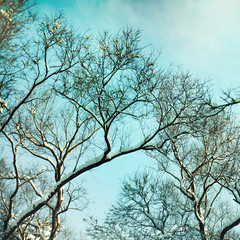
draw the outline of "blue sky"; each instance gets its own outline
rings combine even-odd
[[[211,79],[216,93],[219,94],[221,89],[226,90],[240,85],[240,49],[239,45],[240,41],[240,0],[55,0],[40,0],[40,11],[48,14],[53,13],[56,9],[63,9],[70,22],[83,32],[87,30],[91,33],[96,33],[108,30],[113,33],[118,31],[120,27],[129,26],[143,30],[143,43],[148,44],[152,44],[157,49],[161,51],[160,62],[165,68],[172,64],[179,65],[188,70],[196,77],[204,80]],[[140,154],[136,154],[129,157],[122,158],[99,168],[84,176],[87,180],[86,186],[90,196],[95,203],[91,208],[90,212],[100,215],[107,210],[108,205],[112,203],[120,187],[120,180],[126,174],[132,173],[136,170],[144,167],[146,163],[152,162]],[[82,216],[74,214],[75,217],[82,218]]]
[[[240,32],[240,27],[238,23],[240,22],[240,2],[236,0],[137,0],[60,0],[56,1],[52,0],[42,0],[41,5],[45,12],[53,12],[56,8],[61,9],[65,9],[65,13],[72,23],[78,27],[83,31],[88,29],[94,32],[100,32],[107,29],[115,33],[119,28],[126,25],[135,27],[143,30],[143,39],[147,44],[151,43],[158,49],[162,51],[162,63],[167,66],[172,63],[183,66],[191,72],[202,78],[209,78],[217,82],[216,86],[229,87],[234,87],[238,81],[240,58],[239,60],[240,50],[239,46]]]

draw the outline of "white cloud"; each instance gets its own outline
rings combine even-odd
[[[147,5],[145,0],[138,3],[131,1],[132,15],[126,18],[132,21],[144,30],[144,35],[149,41],[162,48],[164,53],[163,57],[168,61],[178,64],[182,64],[192,72],[197,73],[202,76],[216,79],[218,86],[220,82],[222,87],[231,86],[235,86],[238,82],[240,59],[240,50],[239,46],[240,34],[239,21],[240,23],[240,16],[239,12],[240,6],[240,1],[234,0],[198,0],[194,1],[190,0],[176,0],[170,1],[165,0],[161,1],[150,1]]]
[[[115,33],[121,27],[127,25],[142,29],[145,43],[153,43],[157,49],[162,49],[163,54],[162,59],[165,64],[174,63],[184,66],[192,72],[204,77],[209,77],[215,79],[220,83],[222,87],[229,86],[234,86],[238,79],[240,59],[240,48],[238,47],[240,38],[240,27],[239,29],[240,16],[239,12],[240,6],[240,1],[236,0],[170,0],[152,0],[148,1],[140,0],[112,0],[98,1],[79,1],[76,7],[68,15],[72,16],[73,22],[82,29],[88,29],[99,32],[107,29]],[[226,82],[232,79],[231,84]]]

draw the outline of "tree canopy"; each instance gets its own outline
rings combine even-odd
[[[2,151],[0,157],[0,231],[2,239],[65,239],[68,233],[63,229],[64,215],[69,209],[83,210],[89,203],[81,179],[82,174],[109,162],[134,152],[141,151],[156,159],[159,164],[159,171],[167,173],[173,178],[174,186],[167,182],[161,183],[157,177],[146,174],[124,183],[123,198],[113,212],[122,216],[117,223],[114,215],[109,214],[106,225],[93,232],[93,238],[101,229],[101,234],[114,234],[115,239],[123,230],[134,239],[161,237],[162,239],[173,236],[181,238],[191,228],[187,234],[199,234],[204,239],[210,239],[208,234],[210,228],[206,222],[215,201],[221,192],[228,191],[239,205],[239,176],[237,171],[238,137],[238,128],[232,125],[231,115],[224,110],[231,105],[239,102],[227,95],[226,103],[220,106],[212,101],[208,84],[197,79],[180,68],[171,67],[163,70],[158,60],[160,55],[152,48],[143,46],[141,42],[141,31],[130,28],[121,28],[117,34],[107,32],[97,35],[86,33],[80,33],[67,23],[63,13],[58,13],[52,17],[35,17],[33,1],[0,1],[0,8],[0,134]],[[216,223],[217,229],[212,236],[220,232],[222,240],[229,230],[239,223],[240,217],[223,227]],[[190,214],[200,229],[195,229],[188,222]],[[146,204],[141,212],[136,211],[137,204]],[[136,219],[138,223],[135,230],[130,228]],[[139,221],[150,225],[143,229]],[[125,204],[128,210],[126,214],[121,211]],[[176,172],[168,168],[173,165],[177,166]],[[125,201],[129,196],[132,202],[129,204]],[[139,190],[140,198],[134,198]],[[78,179],[78,185],[71,180]],[[113,226],[116,232],[109,232]],[[134,218],[129,220],[127,216]]]

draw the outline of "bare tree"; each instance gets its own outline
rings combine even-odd
[[[115,203],[109,211],[103,224],[101,224],[93,217],[87,220],[89,227],[87,230],[88,235],[92,237],[92,239],[172,239],[199,239],[199,234],[194,228],[194,222],[192,216],[193,213],[191,208],[188,203],[183,201],[174,187],[170,182],[166,181],[164,182],[161,175],[147,172],[143,173],[137,174],[135,176],[124,181],[122,186],[122,190],[119,196],[119,200]]]
[[[14,62],[9,62],[1,74],[4,83],[10,82],[9,91],[2,88],[0,124],[1,140],[5,150],[2,154],[2,161],[7,167],[1,174],[1,184],[6,187],[1,188],[1,200],[5,210],[1,214],[3,221],[1,232],[3,239],[23,239],[34,233],[35,239],[55,239],[61,229],[61,222],[60,215],[70,208],[79,194],[83,202],[76,206],[77,210],[85,206],[84,192],[71,183],[73,179],[91,170],[117,158],[141,150],[161,149],[175,137],[192,133],[194,122],[218,112],[210,112],[206,103],[208,92],[206,84],[192,78],[190,74],[174,69],[163,70],[158,67],[158,56],[149,48],[142,47],[140,43],[140,32],[130,29],[122,29],[114,36],[106,32],[99,36],[95,37],[84,34],[77,34],[65,21],[61,13],[54,17],[44,19],[34,25],[35,32],[31,32],[31,38],[18,43]],[[178,129],[172,136],[165,134],[173,127]]]
[[[239,233],[233,229],[239,224],[239,212],[236,207],[239,202],[239,168],[238,164],[239,148],[239,126],[236,126],[228,113],[222,113],[202,120],[190,126],[195,130],[188,135],[177,135],[175,134],[184,131],[177,128],[187,128],[183,125],[172,126],[158,135],[162,141],[162,133],[172,139],[159,149],[147,153],[158,161],[158,171],[154,175],[149,173],[137,174],[123,182],[122,190],[117,201],[109,211],[103,224],[93,217],[87,220],[89,227],[87,233],[94,239],[202,239],[206,240],[229,239],[234,240],[238,239]],[[162,173],[166,173],[172,178],[172,182],[165,182]]]
[[[28,28],[34,21],[36,17],[35,11],[34,9],[35,1],[24,0],[22,1],[12,1],[6,0],[4,1],[0,1],[0,66],[0,126],[1,132],[5,125],[3,121],[3,116],[6,114],[7,110],[10,111],[7,106],[7,99],[15,89],[14,86],[17,79],[14,79],[14,73],[18,72],[21,68],[19,68],[18,63],[19,56],[23,55],[22,54],[20,45],[24,38],[23,34],[27,32]]]
[[[70,153],[79,143],[80,139],[75,140],[74,134],[76,134],[76,130],[72,132],[72,137],[68,140],[68,128],[72,119],[68,116],[69,110],[60,113],[59,117],[60,121],[56,121],[57,115],[51,116],[47,115],[52,112],[52,106],[48,106],[53,103],[48,96],[42,96],[42,99],[35,101],[35,105],[31,102],[25,105],[26,111],[16,115],[16,123],[12,118],[13,126],[11,133],[2,132],[11,145],[13,167],[13,171],[5,173],[2,177],[3,182],[8,182],[8,185],[12,187],[10,196],[7,192],[1,191],[6,207],[6,213],[3,215],[4,229],[6,229],[12,219],[22,211],[19,210],[33,205],[36,200],[43,197],[43,192],[48,190],[54,182],[57,182],[63,173],[64,162]],[[62,226],[60,219],[60,215],[72,208],[79,210],[84,209],[87,203],[86,198],[86,194],[80,183],[76,187],[69,183],[65,187],[60,189],[54,197],[41,210],[25,219],[17,228],[17,233],[21,240],[34,235],[38,239],[53,239],[59,232]],[[22,153],[26,157],[32,158],[32,160],[25,160],[21,157]],[[59,145],[65,142],[65,146],[62,150]],[[57,128],[60,123],[64,129]],[[10,160],[6,155],[5,157],[6,161]],[[34,164],[30,161],[39,161]],[[60,142],[62,136],[66,137]],[[62,131],[62,133],[58,135],[58,131]],[[84,129],[82,134],[87,133]],[[30,168],[25,166],[30,164]],[[76,199],[78,203],[75,206]],[[63,195],[65,200],[63,203]],[[85,127],[83,122],[83,128]]]
[[[198,127],[199,131],[188,137],[184,136],[174,137],[171,141],[166,149],[160,149],[159,152],[165,156],[165,160],[161,157],[154,154],[153,157],[157,159],[161,170],[167,173],[175,179],[175,185],[186,198],[192,201],[195,215],[197,221],[199,226],[199,231],[203,240],[212,239],[218,239],[221,234],[221,239],[225,239],[223,237],[226,231],[223,227],[228,221],[225,215],[217,215],[218,209],[218,199],[222,196],[227,195],[225,190],[227,187],[226,181],[230,176],[236,187],[238,184],[239,175],[236,163],[238,162],[236,156],[239,156],[239,127],[233,125],[229,115],[223,113],[216,116],[204,119]],[[178,130],[174,127],[170,132],[166,131],[164,134],[171,135]],[[238,224],[228,225],[229,230]],[[238,217],[235,223],[240,222]]]
[[[35,19],[36,15],[34,12],[33,6],[37,3],[35,1],[23,0],[19,1],[13,0],[14,1],[6,0],[5,0],[0,2],[0,9],[1,7],[0,16],[0,51],[4,51],[8,50],[13,51],[15,46],[11,46],[11,45],[20,35],[24,28],[26,28],[30,22],[31,22]]]

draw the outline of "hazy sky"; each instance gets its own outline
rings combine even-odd
[[[117,32],[119,28],[126,26],[131,26],[135,28],[140,28],[143,32],[143,42],[147,44],[151,44],[163,54],[160,57],[160,64],[166,67],[170,64],[180,65],[185,69],[189,70],[195,76],[204,80],[211,79],[217,93],[222,89],[226,89],[235,87],[239,85],[240,67],[240,0],[55,0],[40,0],[40,10],[45,13],[53,13],[56,9],[64,9],[65,14],[69,21],[73,24],[81,31],[89,31],[95,33],[105,30],[112,32]],[[144,166],[145,162],[150,160],[144,159],[139,153],[128,158],[119,159],[100,168],[85,176],[88,180],[88,189],[90,197],[94,198],[96,205],[92,205],[93,213],[100,214],[107,209],[108,204],[112,203],[113,199],[119,190],[120,180],[126,172],[128,174]],[[78,215],[80,219],[83,216]]]
[[[115,32],[124,25],[132,26],[143,30],[143,39],[147,44],[151,43],[158,49],[162,51],[162,63],[167,66],[170,62],[178,65],[182,65],[191,72],[202,78],[210,78],[214,80],[219,87],[219,83],[224,87],[235,86],[238,81],[240,57],[239,39],[240,40],[240,0],[132,0],[51,0],[47,1],[43,0],[41,4],[47,12],[53,11],[57,8],[64,9],[67,16],[73,24],[77,26],[83,31],[89,29],[95,32],[100,32],[106,29]]]

